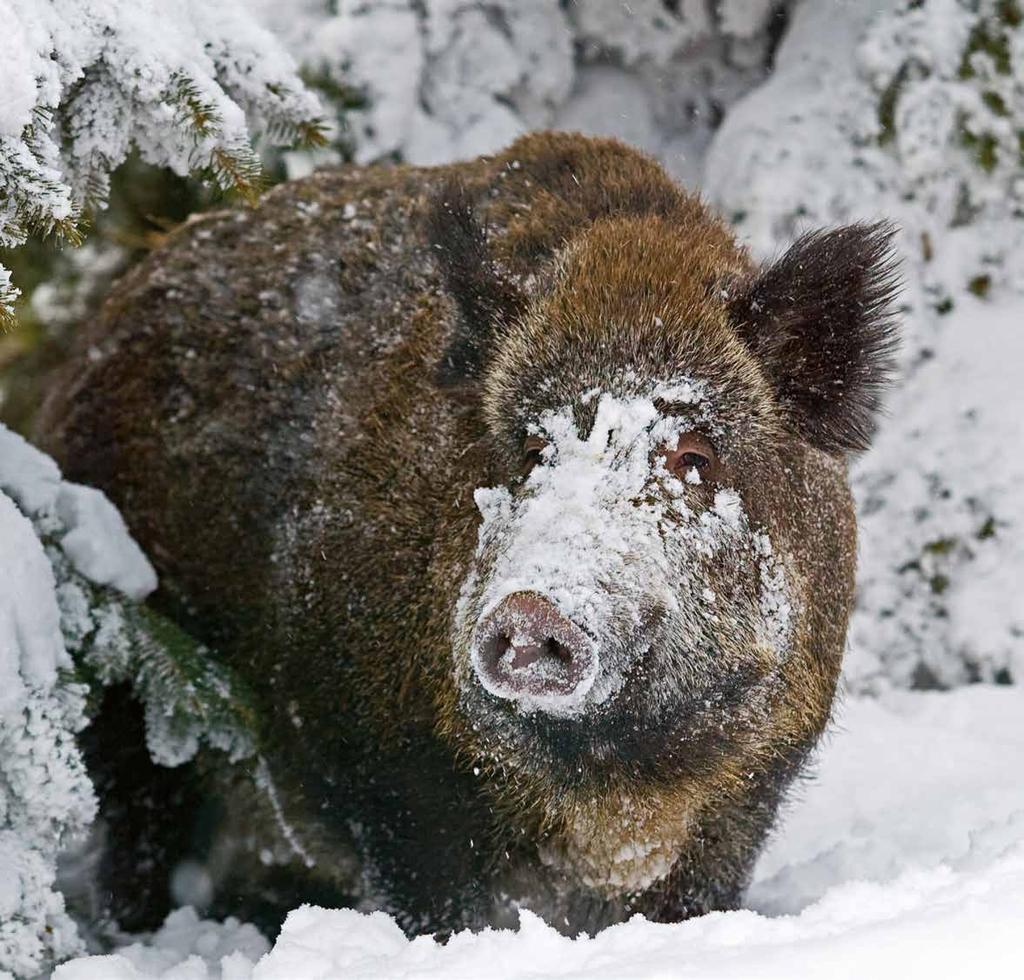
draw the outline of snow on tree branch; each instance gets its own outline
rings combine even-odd
[[[171,4],[150,0],[0,0],[4,29],[0,41],[0,248],[21,245],[30,234],[56,234],[76,245],[81,237],[82,216],[106,203],[109,176],[135,148],[147,162],[168,167],[180,175],[196,174],[224,188],[251,195],[259,188],[260,163],[252,144],[255,135],[276,143],[320,144],[325,140],[318,99],[304,87],[289,56],[238,0],[182,0]],[[18,291],[7,270],[0,266],[0,325],[10,321]]]
[[[892,395],[888,422],[853,476],[861,509],[858,599],[850,630],[852,653],[844,667],[848,685],[856,692],[898,686],[952,686],[969,682],[1018,679],[1022,672],[1019,586],[1024,560],[1024,503],[1018,490],[1024,477],[1014,411],[1021,346],[1014,304],[1024,292],[1024,5],[1018,0],[868,0],[855,4],[807,3],[796,8],[767,81],[730,109],[709,150],[704,188],[760,254],[769,254],[804,229],[884,216],[900,226],[904,276],[903,387]],[[970,465],[949,465],[965,445],[972,449]]]
[[[359,163],[397,157],[409,163],[433,164],[495,151],[529,129],[557,128],[616,135],[659,156],[675,174],[689,180],[697,176],[689,161],[701,152],[724,108],[765,76],[774,23],[781,23],[793,0],[703,0],[557,3],[553,0],[304,0],[286,5],[273,0],[246,0],[302,65],[304,76],[344,113],[344,149]],[[291,157],[297,173],[304,172],[300,154]]]
[[[193,639],[139,602],[156,587],[156,575],[113,505],[100,491],[63,480],[56,463],[0,424],[0,672],[0,977],[33,977],[45,965],[82,951],[83,944],[57,884],[56,863],[60,850],[85,837],[96,815],[97,799],[75,737],[88,723],[87,697],[105,685],[128,682],[145,708],[147,746],[155,762],[172,767],[193,758],[203,742],[235,760],[255,753],[256,717],[243,690]]]

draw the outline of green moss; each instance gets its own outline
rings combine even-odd
[[[365,92],[356,87],[337,81],[331,73],[325,69],[312,70],[304,69],[299,73],[305,85],[321,92],[332,105],[343,111],[363,109],[368,108],[369,100]]]
[[[981,98],[985,105],[996,115],[1001,117],[1005,117],[1009,115],[1009,111],[1003,98],[1000,94],[994,91],[988,90],[983,92]]]
[[[996,15],[1002,22],[1011,27],[1019,27],[1024,19],[1024,12],[1018,0],[998,0],[996,7]]]
[[[897,570],[901,573],[914,572],[925,582],[933,595],[941,595],[946,592],[952,581],[946,572],[931,570],[935,564],[947,564],[941,560],[946,559],[959,547],[961,541],[956,537],[950,536],[938,538],[923,545],[921,552],[921,557],[907,562]],[[936,609],[936,615],[942,614]]]
[[[954,537],[944,537],[925,544],[923,550],[925,553],[933,555],[946,555],[952,552],[959,541]]]
[[[973,134],[965,128],[961,128],[962,143],[970,152],[981,169],[987,173],[991,173],[995,168],[998,162],[998,145],[995,137],[992,133]]]
[[[988,296],[991,286],[991,277],[987,274],[981,274],[971,278],[968,282],[967,287],[971,293],[980,298],[984,298]]]
[[[880,97],[878,107],[878,116],[879,130],[878,143],[883,146],[893,142],[895,135],[895,116],[899,98],[905,83],[908,69],[905,63],[884,89]]]
[[[941,595],[947,590],[950,583],[949,577],[941,573],[935,573],[929,580],[929,585],[933,593],[937,595]]]
[[[991,59],[994,69],[998,74],[1007,75],[1011,74],[1011,57],[1008,33],[991,24],[985,19],[980,19],[972,30],[963,54],[959,71],[960,78],[966,80],[976,77],[977,73],[972,62],[975,55],[982,54]]]
[[[977,540],[986,540],[995,536],[996,530],[996,522],[993,516],[988,516],[976,533]]]

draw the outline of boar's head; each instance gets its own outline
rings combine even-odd
[[[672,786],[726,768],[753,746],[770,754],[789,736],[779,730],[780,712],[814,714],[817,736],[831,700],[837,661],[819,672],[786,670],[796,656],[836,660],[815,637],[822,615],[846,621],[853,546],[844,453],[865,447],[892,359],[893,331],[889,307],[895,284],[888,226],[858,225],[807,235],[776,261],[758,270],[721,224],[698,204],[681,227],[668,217],[625,215],[599,218],[526,281],[513,281],[492,258],[462,189],[447,187],[433,221],[434,240],[461,322],[444,367],[445,381],[471,389],[478,403],[491,481],[474,492],[481,519],[474,553],[468,556],[452,627],[452,672],[457,696],[448,725],[462,746],[526,795],[578,799],[619,786]],[[834,595],[824,595],[822,567],[841,555]]]

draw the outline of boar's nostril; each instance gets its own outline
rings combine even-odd
[[[553,637],[549,637],[545,643],[545,651],[546,655],[553,658],[567,663],[571,661],[572,657],[570,649],[559,642]]]
[[[498,638],[499,651],[503,657],[511,650],[509,664],[512,670],[526,669],[538,664],[543,665],[546,660],[552,665],[562,665],[571,668],[572,654],[568,647],[560,643],[553,637],[548,637],[543,644],[514,645],[509,638],[502,636]]]
[[[476,648],[473,662],[482,683],[492,694],[513,700],[536,702],[531,706],[544,708],[547,700],[554,707],[583,694],[593,678],[594,658],[588,639],[581,629],[561,614],[551,602],[534,593],[516,593],[506,597],[478,625]]]

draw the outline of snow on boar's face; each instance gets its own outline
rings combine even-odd
[[[732,671],[720,671],[741,633],[739,648],[763,651],[762,668],[784,655],[788,640],[791,602],[782,569],[773,561],[771,540],[751,528],[736,490],[721,484],[720,467],[711,437],[723,432],[706,385],[687,379],[642,382],[627,375],[616,392],[593,387],[571,403],[542,411],[528,425],[523,447],[524,478],[509,487],[480,488],[474,496],[483,518],[475,561],[464,585],[459,612],[462,630],[472,623],[468,646],[474,677],[490,695],[510,701],[522,716],[538,712],[564,720],[599,714],[643,668],[637,687],[645,696],[648,717],[666,709],[675,714],[695,697],[718,700],[723,693],[707,683],[716,675],[728,676],[746,666],[733,658]],[[720,604],[731,634],[721,637]]]
[[[587,373],[580,362],[554,376],[566,379],[511,396],[519,405],[494,406],[505,424],[496,428],[495,450],[509,460],[505,480],[474,492],[481,518],[477,546],[465,575],[455,616],[453,650],[463,709],[475,726],[505,748],[520,746],[545,772],[594,773],[630,761],[635,770],[654,772],[683,749],[690,759],[719,745],[723,720],[743,714],[751,725],[790,649],[795,608],[804,600],[796,585],[800,570],[787,568],[759,514],[766,496],[755,484],[778,479],[776,460],[761,460],[756,441],[772,428],[765,408],[733,386],[716,384],[697,356],[688,359],[701,372],[659,379],[647,364],[617,365],[607,356]]]
[[[631,779],[658,780],[712,768],[735,747],[754,739],[771,741],[769,719],[791,680],[785,666],[810,621],[807,571],[799,562],[793,511],[819,511],[827,524],[848,503],[841,473],[843,451],[864,446],[890,359],[891,326],[886,312],[894,281],[886,228],[861,225],[805,237],[777,262],[757,274],[720,224],[701,210],[702,223],[681,231],[665,219],[624,217],[597,221],[532,280],[528,298],[511,285],[487,254],[485,239],[459,190],[450,188],[435,225],[435,241],[463,322],[446,362],[447,380],[469,384],[479,397],[494,476],[474,493],[481,519],[475,551],[467,559],[451,632],[459,715],[474,751],[499,765],[567,789],[628,770]],[[802,475],[810,458],[838,471],[839,501],[815,499]]]

